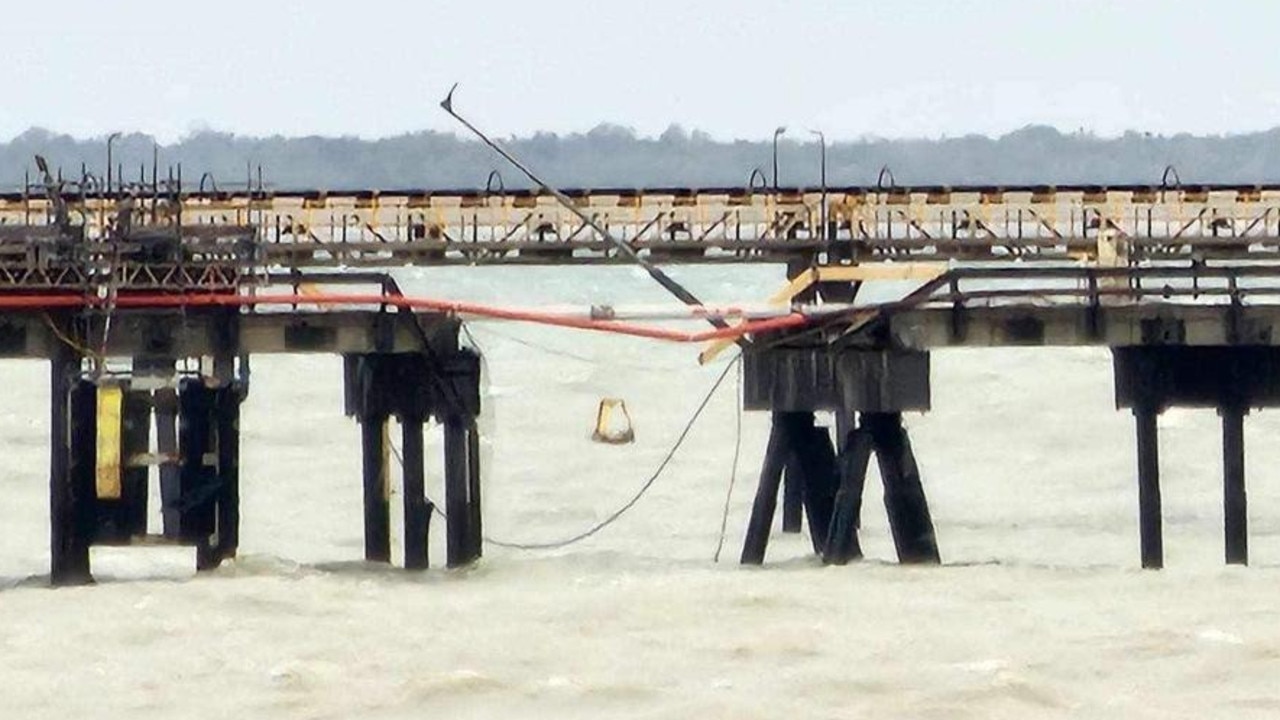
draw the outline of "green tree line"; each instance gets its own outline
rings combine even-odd
[[[882,168],[887,167],[898,185],[1159,183],[1165,168],[1172,165],[1183,183],[1219,182],[1280,183],[1280,130],[1221,136],[1166,135],[1132,132],[1116,137],[1064,132],[1046,126],[1029,126],[995,138],[977,135],[932,139],[863,139],[830,143],[826,150],[828,184],[875,184]],[[425,131],[372,140],[347,137],[248,137],[219,132],[199,132],[174,143],[160,145],[143,133],[125,134],[113,142],[113,164],[122,165],[125,180],[136,180],[144,170],[149,178],[153,157],[158,157],[161,178],[180,163],[185,183],[194,184],[207,172],[206,180],[226,189],[257,181],[259,166],[266,186],[277,189],[483,188],[491,171],[497,170],[506,188],[528,187],[518,173],[480,143],[448,133]],[[770,179],[774,150],[771,139],[722,141],[674,126],[656,137],[642,137],[624,126],[602,124],[583,134],[540,133],[501,141],[550,182],[567,187],[744,187],[755,169]],[[9,189],[20,187],[29,172],[34,177],[33,155],[41,153],[67,177],[78,177],[82,166],[101,178],[107,155],[106,138],[79,139],[41,129],[32,129],[0,145],[0,184]],[[782,136],[777,150],[781,185],[817,186],[820,175],[820,149],[814,136]]]

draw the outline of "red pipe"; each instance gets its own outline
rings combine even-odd
[[[552,313],[515,309],[457,301],[377,294],[344,294],[340,293],[257,295],[187,293],[183,294],[120,294],[111,303],[100,297],[68,294],[54,295],[0,295],[0,309],[21,310],[48,310],[113,306],[117,308],[219,307],[238,307],[264,305],[306,305],[329,306],[356,305],[382,305],[534,323],[679,342],[703,342],[716,339],[735,338],[754,333],[800,326],[809,323],[809,317],[798,313],[764,320],[744,322],[735,326],[696,332],[679,331],[639,324],[591,319]]]

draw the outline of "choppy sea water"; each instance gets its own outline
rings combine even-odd
[[[1109,355],[1093,348],[938,352],[933,357],[934,410],[907,418],[938,531],[943,568],[897,567],[873,473],[862,520],[866,561],[838,569],[818,565],[801,536],[774,534],[764,569],[736,565],[767,430],[763,414],[747,414],[724,557],[712,563],[735,440],[734,384],[726,384],[669,468],[632,512],[600,534],[560,551],[529,553],[490,547],[477,568],[444,571],[442,523],[435,523],[431,571],[417,575],[362,564],[358,428],[341,414],[340,361],[324,357],[258,358],[243,421],[241,558],[212,574],[195,578],[191,552],[183,549],[95,549],[96,587],[47,590],[47,367],[41,363],[5,362],[0,461],[0,703],[5,717],[371,717],[857,717],[1274,717],[1280,710],[1280,611],[1273,596],[1280,583],[1280,422],[1274,413],[1254,413],[1246,422],[1252,568],[1222,567],[1220,427],[1212,412],[1170,411],[1161,417],[1167,570],[1138,571],[1133,419],[1114,409]],[[693,347],[532,327],[476,323],[471,331],[487,357],[486,533],[503,540],[550,541],[585,529],[628,499],[655,467],[722,366],[698,368]],[[414,293],[503,302],[658,302],[665,298],[631,269],[411,271],[402,280]],[[776,269],[687,270],[678,275],[709,300],[759,299],[781,283]],[[599,398],[624,397],[635,423],[637,443],[610,447],[589,440]],[[441,496],[440,438],[428,430],[428,492]]]

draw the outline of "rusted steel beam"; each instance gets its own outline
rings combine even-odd
[[[421,416],[409,415],[400,417],[402,433],[404,535],[404,564],[406,569],[417,570],[426,569],[429,563],[428,548],[428,533],[432,508],[425,496],[423,420]]]
[[[362,445],[362,463],[365,561],[387,563],[391,562],[390,539],[390,521],[388,465],[389,444],[387,435],[388,429],[388,417],[384,414],[360,417]]]
[[[469,422],[465,417],[453,415],[443,419],[444,445],[444,466],[447,563],[449,567],[462,567],[476,559],[475,551],[476,547],[471,528],[472,518],[468,462],[470,454],[467,437]]]
[[[84,387],[77,379],[80,361],[67,347],[52,359],[50,370],[51,437],[50,458],[51,582],[55,586],[79,585],[92,582],[89,551],[93,529],[93,508],[90,503],[93,496],[94,392],[92,386]]]
[[[865,429],[853,428],[847,434],[838,459],[839,478],[840,484],[833,503],[834,507],[828,535],[824,546],[823,559],[826,563],[841,565],[863,557],[858,535],[865,478],[872,450],[871,436]]]
[[[780,413],[773,413],[771,429],[740,561],[741,563],[758,565],[763,563],[778,499],[783,470],[790,452],[789,437],[784,423],[779,417]]]
[[[863,423],[871,437],[884,485],[884,501],[898,557],[901,563],[924,564],[939,564],[940,560],[933,523],[915,459],[900,413],[862,413]]]
[[[1224,555],[1227,564],[1248,565],[1248,535],[1247,498],[1245,476],[1243,425],[1247,408],[1237,401],[1225,403],[1220,410],[1223,433],[1224,483],[1223,511],[1224,517]]]
[[[796,456],[803,480],[803,503],[813,549],[817,555],[824,556],[832,522],[835,500],[840,482],[838,475],[836,456],[827,428],[813,426],[811,413],[808,422],[798,426],[795,431],[801,442],[797,448]]]
[[[470,536],[469,541],[469,553],[472,560],[479,559],[483,555],[482,476],[480,437],[478,424],[472,419],[467,429],[467,484],[469,507],[468,527]]]
[[[1141,565],[1145,569],[1162,569],[1164,560],[1163,551],[1161,496],[1159,472],[1158,432],[1157,423],[1159,408],[1151,403],[1145,402],[1134,407],[1137,438],[1139,520]]]

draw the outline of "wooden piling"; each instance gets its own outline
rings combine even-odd
[[[471,516],[469,495],[467,421],[457,416],[446,416],[443,423],[444,431],[445,497],[447,563],[449,567],[463,566],[473,560],[470,524]]]
[[[387,434],[388,430],[388,418],[384,415],[360,418],[362,446],[362,463],[365,559],[370,562],[382,562],[387,563],[391,561],[390,538],[390,513],[388,471],[387,467],[389,447]]]
[[[825,563],[842,565],[863,556],[858,536],[859,521],[866,474],[872,450],[872,438],[866,430],[854,428],[849,430],[837,460],[840,483],[834,502],[833,512],[823,558]]]
[[[834,413],[836,449],[837,457],[841,457],[852,438],[852,434],[857,428],[856,415],[853,411],[843,410],[839,410]]]
[[[781,530],[785,533],[798,533],[802,531],[804,507],[804,473],[801,456],[802,450],[795,444],[802,441],[803,435],[796,435],[788,431],[787,435],[791,440],[788,445],[786,459],[784,465],[782,485],[782,504],[783,508]],[[774,422],[781,422],[789,428],[804,427],[804,416],[808,415],[810,427],[812,423],[812,413],[774,412],[773,417]]]
[[[469,507],[470,555],[472,559],[479,559],[483,554],[483,536],[481,494],[481,460],[479,427],[473,418],[467,430],[467,470]]]
[[[74,496],[74,519],[76,543],[84,554],[84,568],[89,573],[88,554],[97,530],[98,512],[96,492],[97,386],[93,381],[81,380],[73,386],[70,404],[70,455],[69,470],[71,491]]]
[[[127,391],[123,394],[121,440],[122,476],[119,521],[119,528],[125,541],[147,534],[147,523],[150,468],[145,465],[131,466],[130,461],[135,456],[146,453],[150,446],[151,417],[152,413],[149,392]]]
[[[95,431],[95,390],[91,384],[86,387],[75,379],[81,361],[66,348],[59,346],[55,351],[51,364],[50,402],[51,410],[50,500],[51,520],[51,585],[66,586],[91,583],[90,550],[93,518]]]
[[[899,561],[905,563],[938,564],[940,560],[933,524],[917,466],[900,413],[862,413],[863,423],[871,436],[884,486],[884,500]]]
[[[169,459],[158,468],[161,504],[162,532],[165,538],[173,540],[179,539],[181,522],[179,512],[181,492],[180,463],[172,460],[179,457],[177,424],[178,402],[176,390],[169,388],[161,388],[154,391],[152,398],[156,428],[157,451],[161,457]]]
[[[1142,568],[1159,570],[1163,565],[1161,499],[1159,479],[1158,444],[1158,431],[1157,426],[1158,408],[1150,403],[1134,406],[1137,436],[1140,548]]]
[[[429,563],[428,548],[428,533],[431,508],[427,502],[425,494],[423,420],[420,416],[401,417],[403,458],[404,554],[405,569],[426,569]]]
[[[774,413],[772,425],[742,552],[739,563],[759,565],[763,563],[778,499],[779,487],[788,450],[785,423],[779,422],[778,413]]]
[[[239,469],[240,432],[239,428],[240,408],[243,397],[242,388],[232,383],[218,388],[215,393],[216,455],[218,482],[216,517],[216,553],[218,562],[235,557],[238,547],[240,512]]]
[[[75,544],[73,513],[73,496],[70,491],[68,470],[69,452],[69,402],[72,361],[70,353],[64,346],[54,346],[55,353],[50,362],[50,463],[49,478],[51,533],[50,540],[51,568],[51,581],[52,585],[74,584],[77,575],[88,575],[88,565],[81,566]]]
[[[220,492],[220,479],[215,465],[211,465],[205,460],[214,449],[214,395],[201,379],[190,378],[181,380],[178,397],[179,410],[178,427],[180,460],[179,479],[180,493],[176,504],[178,537],[196,547],[196,567],[199,572],[216,568],[220,562],[216,548],[217,516],[217,497]]]
[[[798,450],[792,447],[790,457],[784,465],[784,469],[782,485],[782,514],[781,531],[785,533],[800,533],[803,527],[804,499],[803,472],[796,454]]]
[[[803,503],[810,532],[811,542],[815,553],[821,556],[825,554],[826,541],[829,534],[835,498],[839,484],[835,453],[829,432],[826,428],[813,426],[811,414],[793,429],[792,433],[796,440],[794,444],[794,461],[802,473]]]
[[[1247,500],[1246,492],[1244,458],[1243,424],[1246,408],[1236,402],[1221,407],[1220,412],[1222,418],[1224,470],[1224,522],[1225,562],[1229,564],[1248,565]]]

